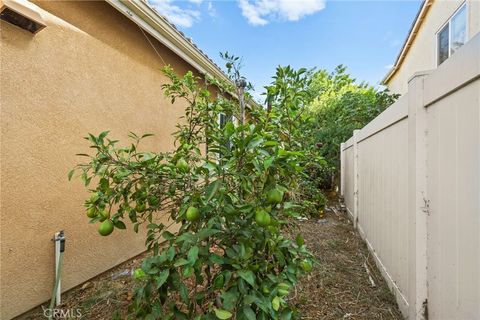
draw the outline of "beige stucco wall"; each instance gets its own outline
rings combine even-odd
[[[125,141],[129,131],[156,134],[143,148],[156,151],[172,148],[171,132],[184,107],[180,104],[172,105],[163,96],[160,85],[167,80],[159,71],[163,64],[137,26],[105,2],[37,2],[48,27],[34,35],[1,21],[1,267],[1,319],[9,319],[49,299],[54,283],[54,246],[51,240],[56,231],[65,230],[67,241],[62,280],[63,290],[69,289],[141,252],[144,247],[144,237],[129,230],[116,230],[111,237],[99,237],[96,225],[89,225],[82,206],[87,194],[79,179],[67,182],[67,173],[81,159],[74,154],[88,152],[88,142],[82,138],[89,132],[98,133],[104,130],[111,130],[111,136]],[[172,65],[179,74],[191,68],[162,45],[155,44],[165,62]]]
[[[433,3],[426,16],[414,41],[398,71],[392,76],[386,84],[389,89],[395,93],[403,94],[407,92],[408,81],[416,72],[435,69],[437,67],[436,56],[436,34],[444,24],[452,15],[465,1],[463,0],[436,0]],[[467,0],[467,29],[468,39],[471,39],[476,34],[480,32],[480,1],[476,0]]]

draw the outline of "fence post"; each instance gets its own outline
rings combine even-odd
[[[411,303],[409,313],[411,319],[427,319],[428,288],[427,285],[427,221],[428,209],[427,186],[427,112],[423,102],[424,88],[424,81],[429,72],[422,72],[414,75],[408,83],[408,100],[409,108],[408,112],[409,166],[408,206],[410,217],[410,224],[409,229],[413,231],[414,236],[410,237],[409,247],[414,264],[414,268],[410,271],[410,284],[414,291],[410,293],[410,299],[415,299]]]
[[[354,201],[353,216],[353,220],[354,228],[357,228],[358,218],[358,186],[359,188],[358,182],[359,178],[358,165],[358,134],[361,130],[354,130],[353,133],[353,167],[354,189]]]
[[[344,196],[345,187],[344,189],[345,182],[345,153],[344,151],[345,143],[341,143],[340,148],[340,190],[340,194],[343,198]]]

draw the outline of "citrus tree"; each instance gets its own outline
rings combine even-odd
[[[313,71],[304,69],[295,70],[288,66],[283,68],[278,68],[271,84],[266,87],[266,99],[272,118],[277,124],[276,135],[282,137],[287,141],[291,150],[299,152],[304,156],[300,159],[302,171],[296,182],[297,186],[290,188],[296,192],[296,200],[302,203],[305,215],[314,217],[321,216],[326,204],[326,198],[321,189],[326,185],[325,181],[329,179],[328,173],[330,172],[328,164],[322,155],[317,138],[317,116],[311,110],[310,105],[316,94],[312,89]]]
[[[293,240],[283,234],[285,229],[294,230],[292,219],[301,215],[302,205],[294,195],[298,188],[305,156],[298,138],[298,128],[295,117],[307,93],[303,71],[298,72],[288,68],[279,68],[276,79],[267,92],[267,100],[275,105],[274,112],[252,106],[248,110],[247,122],[241,123],[239,100],[230,93],[238,91],[232,84],[198,77],[189,72],[180,78],[168,67],[163,70],[171,81],[162,88],[172,102],[179,99],[187,101],[188,107],[174,134],[176,148],[170,153],[141,152],[139,146],[150,134],[139,136],[131,132],[132,144],[120,147],[118,141],[110,139],[107,132],[87,137],[95,151],[94,155],[83,154],[88,160],[69,173],[70,179],[76,170],[92,194],[85,204],[90,222],[99,224],[99,233],[104,237],[119,229],[132,228],[136,233],[142,224],[147,228],[146,246],[153,253],[143,261],[141,268],[135,271],[138,287],[132,307],[133,317],[151,319],[292,319],[295,315],[286,298],[301,275],[311,270],[313,261],[300,234]],[[233,71],[234,81],[239,80],[238,59],[227,55],[227,69]],[[214,98],[209,90],[213,85],[220,93]],[[178,225],[178,232],[169,232],[171,225]],[[220,114],[229,121],[217,122]]]

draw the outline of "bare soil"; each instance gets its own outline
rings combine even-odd
[[[403,319],[394,298],[368,250],[365,243],[354,229],[352,224],[345,214],[341,212],[340,207],[331,205],[322,219],[312,219],[300,223],[300,229],[310,250],[314,253],[319,263],[310,274],[300,280],[296,288],[296,292],[291,301],[298,309],[302,315],[302,319],[328,320],[333,319],[373,319]]]
[[[393,296],[377,268],[364,242],[353,228],[352,223],[340,209],[337,201],[332,201],[321,219],[313,219],[299,222],[299,227],[307,245],[319,261],[310,274],[302,279],[289,299],[291,303],[302,315],[302,319],[328,320],[333,319],[403,319]],[[63,303],[59,308],[75,312],[79,309],[82,315],[81,319],[125,319],[129,316],[128,306],[133,298],[134,283],[128,273],[141,265],[142,260],[147,254],[145,253],[106,272],[78,287],[62,295]],[[41,305],[16,319],[46,319]],[[42,306],[48,308],[48,302]]]

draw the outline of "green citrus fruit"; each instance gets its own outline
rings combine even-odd
[[[195,221],[199,219],[199,210],[195,207],[191,206],[187,209],[186,214],[186,219],[191,222]]]
[[[264,227],[268,226],[271,222],[271,218],[269,214],[264,210],[257,210],[255,214],[255,220],[257,224],[263,227]]]
[[[139,268],[135,270],[133,274],[134,279],[141,279],[145,277],[146,275],[144,271],[140,268]]]
[[[89,218],[93,218],[97,216],[98,212],[96,208],[94,207],[92,207],[87,210],[87,217]]]
[[[99,226],[98,232],[103,236],[107,236],[111,234],[113,232],[114,228],[114,223],[109,219],[101,223],[100,228]]]
[[[283,191],[280,190],[276,188],[271,190],[270,190],[267,195],[267,202],[271,204],[278,204],[282,202],[284,194]]]
[[[101,219],[100,217],[100,221],[105,221],[105,220],[110,218],[110,213],[106,210],[102,210],[99,212]]]
[[[89,200],[89,202],[93,204],[93,203],[97,202],[97,200],[101,197],[97,194],[99,193],[95,193],[93,194],[92,194]]]
[[[180,158],[176,163],[176,168],[183,172],[188,172],[189,170],[189,166],[187,162],[186,162],[184,158]]]

